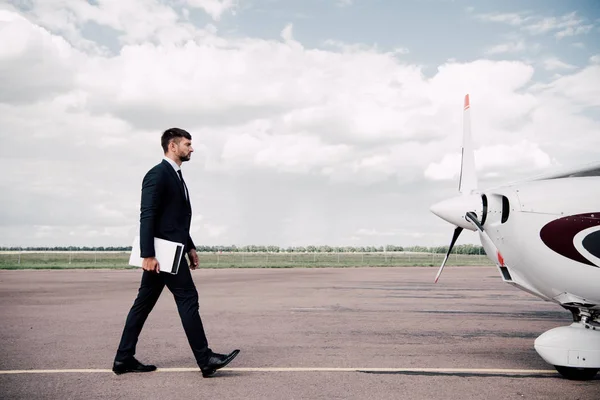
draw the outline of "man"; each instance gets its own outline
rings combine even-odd
[[[198,294],[190,272],[198,267],[198,256],[189,232],[192,214],[188,191],[181,172],[181,162],[189,161],[192,152],[191,135],[183,129],[171,128],[163,133],[161,141],[165,156],[162,162],[152,168],[144,177],[142,187],[140,223],[140,248],[143,270],[139,292],[128,315],[114,362],[112,371],[118,374],[129,372],[148,372],[156,370],[155,365],[144,365],[134,358],[135,350],[139,335],[147,318],[157,301],[165,285],[173,294],[187,338],[203,377],[211,376],[219,369],[224,367],[238,355],[239,349],[227,355],[215,353],[209,348],[199,313]],[[155,256],[154,241],[156,237],[184,244],[191,263],[188,269],[187,260],[183,256],[177,274],[160,272],[160,266]]]

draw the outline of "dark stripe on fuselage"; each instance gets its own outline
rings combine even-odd
[[[585,229],[596,226],[600,226],[600,212],[592,213],[573,215],[554,220],[545,225],[540,232],[541,240],[552,250],[572,260],[580,262],[591,266],[598,267],[582,255],[575,247],[573,243],[573,238],[580,232]],[[592,254],[598,258],[600,235],[596,235],[599,231],[595,231],[586,236],[583,240],[583,246]],[[593,252],[589,249],[595,249],[596,253]]]

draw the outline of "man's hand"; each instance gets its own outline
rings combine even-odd
[[[160,271],[160,267],[158,262],[156,258],[154,257],[148,257],[143,259],[142,266],[143,269],[149,272],[154,272],[159,273]]]
[[[190,267],[193,271],[194,270],[199,266],[199,259],[197,253],[195,249],[191,249],[188,254],[191,262]]]

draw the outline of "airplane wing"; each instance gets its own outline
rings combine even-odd
[[[542,180],[546,180],[566,178],[584,177],[591,176],[600,176],[600,162],[594,162],[574,167],[568,167],[570,168],[561,167],[555,168],[545,173],[526,178],[516,181],[504,184],[501,186],[510,186],[522,183]]]
[[[600,176],[600,162],[597,162],[588,164],[552,172],[537,176],[530,180],[543,180],[564,178],[577,177],[596,176]]]
[[[535,176],[527,181],[537,181],[550,179],[571,178],[575,178],[585,176],[600,176],[600,162],[596,162],[594,163],[587,164],[576,167],[566,168],[562,168],[559,170],[557,170],[540,175]]]

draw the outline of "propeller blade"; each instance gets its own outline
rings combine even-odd
[[[464,101],[463,126],[463,139],[462,152],[461,169],[459,181],[459,192],[468,194],[477,189],[477,179],[475,167],[473,142],[472,139],[470,119],[470,105],[469,94],[466,93]]]
[[[453,237],[452,239],[448,250],[441,266],[436,276],[434,283],[438,283],[437,282],[443,270],[447,260],[452,250],[455,243],[463,229],[462,227],[457,227],[454,231]]]

